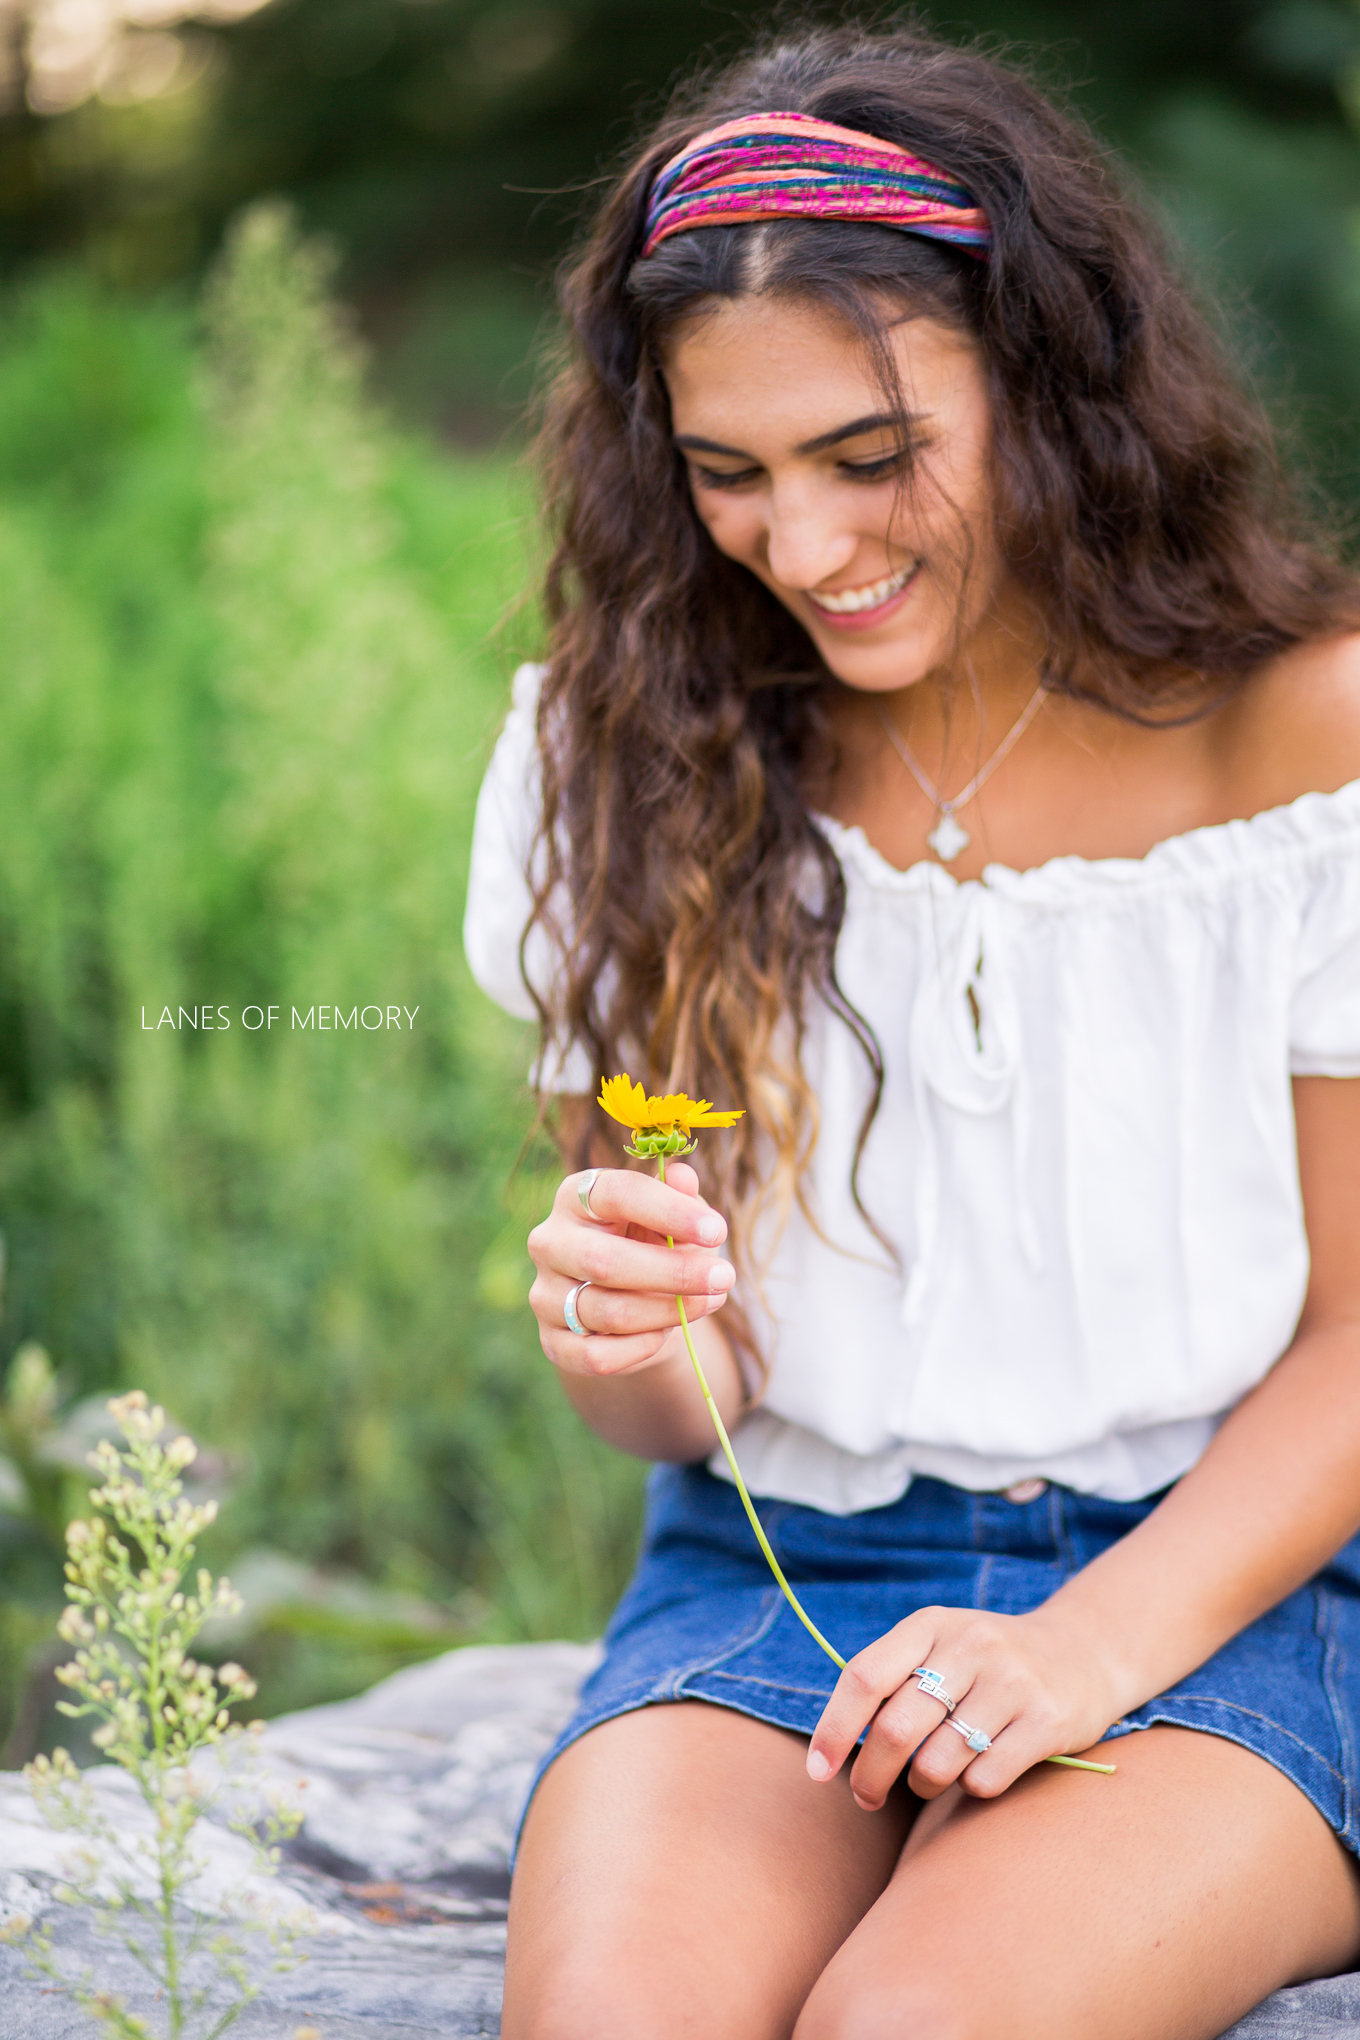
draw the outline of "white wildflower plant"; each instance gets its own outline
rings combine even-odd
[[[241,1611],[242,1602],[229,1583],[200,1568],[185,1591],[198,1539],[216,1517],[216,1503],[191,1504],[179,1477],[198,1455],[194,1441],[182,1435],[164,1443],[165,1413],[136,1390],[109,1403],[126,1449],[104,1440],[88,1458],[103,1482],[89,1493],[94,1514],[67,1526],[66,1595],[58,1632],[75,1654],[55,1675],[78,1698],[58,1704],[70,1718],[97,1718],[93,1744],[134,1781],[150,1818],[144,1833],[114,1824],[65,1749],[35,1760],[25,1770],[40,1810],[51,1825],[82,1838],[57,1897],[93,1909],[100,1929],[120,1944],[154,1983],[166,2040],[219,2040],[258,1992],[247,1965],[245,1933],[260,1932],[273,1944],[274,1967],[291,1967],[305,1914],[289,1918],[254,1902],[244,1890],[208,1901],[194,1889],[209,1865],[194,1832],[233,1774],[228,1760],[213,1774],[191,1768],[194,1757],[264,1728],[232,1721],[231,1709],[255,1696],[256,1685],[238,1664],[210,1667],[189,1654],[209,1618]],[[153,2029],[92,1977],[73,1979],[63,1972],[50,1933],[33,1933],[27,1943],[36,1967],[119,2040],[152,2040]],[[228,1824],[249,1844],[253,1869],[273,1875],[283,1842],[297,1832],[303,1815],[274,1794],[254,1795]]]

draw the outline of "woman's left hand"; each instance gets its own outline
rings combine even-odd
[[[957,1782],[974,1797],[993,1798],[1047,1756],[1085,1753],[1121,1714],[1113,1669],[1102,1666],[1098,1641],[1050,1604],[1021,1617],[937,1606],[919,1610],[848,1662],[814,1732],[807,1759],[809,1775],[818,1782],[833,1777],[850,1755],[862,1730],[869,1730],[850,1773],[854,1798],[864,1810],[878,1810],[905,1766],[910,1789],[927,1801]],[[957,1707],[952,1716],[910,1676],[918,1666],[932,1669]],[[991,1737],[991,1748],[975,1754],[953,1721]]]

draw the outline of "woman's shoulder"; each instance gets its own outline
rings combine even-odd
[[[1330,795],[1360,780],[1360,632],[1349,632],[1296,645],[1260,669],[1230,707],[1223,732],[1223,758],[1232,786],[1232,804],[1238,814],[1249,815],[1289,805],[1309,793]]]

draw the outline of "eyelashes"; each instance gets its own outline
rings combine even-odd
[[[716,471],[697,466],[693,471],[696,483],[703,488],[716,491],[729,491],[748,486],[759,477],[761,470],[755,468],[729,472]]]
[[[842,473],[853,479],[865,481],[877,481],[905,472],[910,465],[917,450],[908,446],[873,461],[842,464]]]
[[[906,472],[919,448],[907,447],[870,461],[838,463],[838,474],[849,481],[873,484]],[[758,481],[764,470],[758,467],[732,471],[717,471],[694,463],[692,470],[697,486],[717,491],[743,489]]]

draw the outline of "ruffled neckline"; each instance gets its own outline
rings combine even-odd
[[[902,870],[892,865],[869,840],[861,826],[844,824],[817,810],[811,815],[843,862],[854,866],[872,886],[904,893],[924,892],[937,896],[982,889],[1040,903],[1085,896],[1098,889],[1128,890],[1226,879],[1327,848],[1348,833],[1360,832],[1360,782],[1359,778],[1330,793],[1307,792],[1288,803],[1246,817],[1201,826],[1157,842],[1143,857],[1089,859],[1070,853],[1022,870],[999,863],[988,863],[980,878],[960,879],[934,860],[921,860]]]

